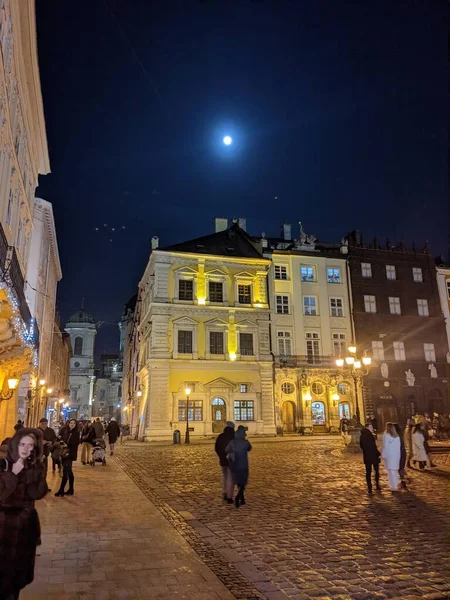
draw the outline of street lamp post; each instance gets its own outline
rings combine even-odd
[[[350,428],[351,441],[349,445],[350,449],[359,449],[359,435],[361,427],[361,416],[359,400],[359,384],[362,383],[363,379],[369,372],[371,364],[371,358],[365,355],[361,357],[357,357],[357,350],[356,346],[350,346],[348,349],[348,355],[343,358],[341,357],[336,360],[336,366],[343,368],[346,364],[349,369],[354,382],[356,410],[357,425]]]
[[[185,389],[186,399],[186,427],[185,440],[185,444],[189,444],[190,443],[189,422],[189,399],[191,391],[190,387]]]

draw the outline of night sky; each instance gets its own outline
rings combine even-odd
[[[303,223],[306,231],[331,242],[358,227],[367,241],[376,234],[380,240],[429,241],[434,256],[448,252],[446,3],[423,1],[218,0],[63,0],[36,0],[39,58],[52,174],[41,177],[36,195],[53,202],[63,274],[57,304],[64,320],[83,303],[99,322],[117,323],[125,302],[133,295],[146,264],[152,235],[158,235],[163,246],[213,232],[213,216],[246,217],[250,234],[278,235],[281,222]],[[97,352],[117,350],[118,328],[105,323],[98,336]],[[233,136],[234,144],[226,148],[221,141],[225,134]]]

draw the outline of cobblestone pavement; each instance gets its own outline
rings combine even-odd
[[[75,496],[61,499],[50,494],[36,504],[41,519],[42,544],[38,549],[34,582],[20,593],[20,600],[183,600],[234,600],[233,596],[205,564],[184,537],[172,527],[165,517],[114,461],[108,460],[108,465],[92,467],[74,463],[75,481]],[[48,474],[48,482],[55,492],[60,483],[59,475]]]
[[[133,443],[120,449],[116,460],[196,551],[202,559],[237,598],[253,598],[309,600],[368,600],[385,598],[439,600],[450,597],[447,538],[449,521],[448,473],[443,470],[421,473],[411,470],[409,491],[393,494],[387,488],[386,474],[382,468],[382,492],[368,497],[361,456],[343,454],[336,439],[294,440],[281,442],[256,441],[250,456],[250,481],[246,495],[247,505],[237,510],[221,503],[220,472],[212,443],[187,446],[162,446]]]

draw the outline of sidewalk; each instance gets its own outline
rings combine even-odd
[[[42,533],[42,544],[38,549],[34,582],[23,590],[20,596],[20,600],[79,600],[83,599],[110,600],[182,599],[187,600],[231,600],[235,598],[201,560],[191,547],[118,465],[110,458],[107,466],[83,466],[78,462],[74,464],[75,482],[75,493],[73,497],[57,498],[53,495],[61,481],[58,475],[49,474],[48,481],[52,491],[46,498],[36,503],[41,521]]]

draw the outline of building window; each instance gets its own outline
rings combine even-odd
[[[328,283],[341,283],[341,269],[339,268],[328,268],[327,271],[327,279]]]
[[[218,282],[210,281],[209,284],[209,301],[215,303],[222,303],[223,301],[223,284],[222,282]]]
[[[400,299],[401,298],[395,297],[389,297],[389,301],[390,313],[399,315],[401,314]]]
[[[346,335],[343,333],[333,333],[332,336],[333,351],[333,355],[337,357],[346,355]]]
[[[414,282],[421,283],[423,282],[423,278],[422,269],[420,268],[415,267],[413,268],[412,269]]]
[[[386,278],[389,280],[396,280],[396,267],[393,265],[386,265]]]
[[[193,332],[190,330],[178,330],[178,353],[183,354],[192,354],[193,350]]]
[[[287,266],[275,265],[275,279],[280,280],[286,280],[288,279],[287,274]]]
[[[343,382],[340,382],[337,387],[339,394],[346,396],[350,393],[350,387],[347,383]]]
[[[322,383],[318,382],[313,382],[311,389],[314,394],[320,396],[324,394],[325,390],[325,389]]]
[[[179,300],[188,301],[193,301],[193,280],[180,279],[179,284]]]
[[[376,360],[380,361],[384,361],[384,346],[382,341],[372,341],[372,357]]]
[[[449,300],[450,298],[450,279],[446,279],[447,294],[448,298]]]
[[[234,421],[254,421],[254,401],[234,401]]]
[[[210,332],[210,354],[219,355],[224,355],[224,336],[223,332]]]
[[[315,296],[304,296],[303,299],[303,303],[304,315],[315,316],[317,315],[317,301]]]
[[[428,362],[436,362],[436,357],[434,344],[432,343],[424,343],[424,348],[425,360]]]
[[[318,333],[308,332],[305,337],[306,337],[306,350],[308,361],[314,362],[315,357],[320,356],[320,339]]]
[[[178,407],[178,419],[180,422],[188,420],[190,421],[203,421],[202,413],[202,409],[203,405],[202,401],[193,401],[189,400],[188,405],[188,419],[186,417],[186,400],[179,400]]]
[[[278,351],[279,355],[284,356],[290,356],[292,353],[292,344],[291,333],[287,331],[278,331],[277,334],[278,347]]]
[[[276,310],[277,314],[289,314],[289,297],[286,295],[277,295],[276,298]]]
[[[74,341],[74,355],[78,356],[82,355],[83,349],[83,338],[78,336],[77,336]]]
[[[253,339],[253,334],[249,333],[240,333],[240,354],[243,356],[254,356]]]
[[[238,302],[241,304],[251,304],[251,287],[250,285],[246,285],[240,284],[242,285],[238,285]]]
[[[405,361],[406,359],[405,351],[405,347],[403,342],[394,342],[393,344],[395,360],[400,361]]]
[[[344,316],[343,311],[343,300],[340,298],[330,298],[330,313],[332,317],[342,317]]]
[[[240,384],[240,393],[247,393],[248,391],[248,385],[246,384]]]
[[[295,387],[293,383],[291,382],[283,382],[281,386],[281,391],[282,389],[283,394],[289,395],[294,393],[295,389]]]
[[[375,296],[371,295],[364,295],[365,312],[368,313],[375,313],[377,312],[376,305],[376,300]]]
[[[417,299],[418,313],[421,316],[429,316],[429,312],[428,303],[427,299]]]
[[[367,278],[372,278],[372,268],[370,263],[361,263],[362,277]]]
[[[312,266],[302,266],[301,269],[301,280],[304,282],[315,282],[315,268]]]

